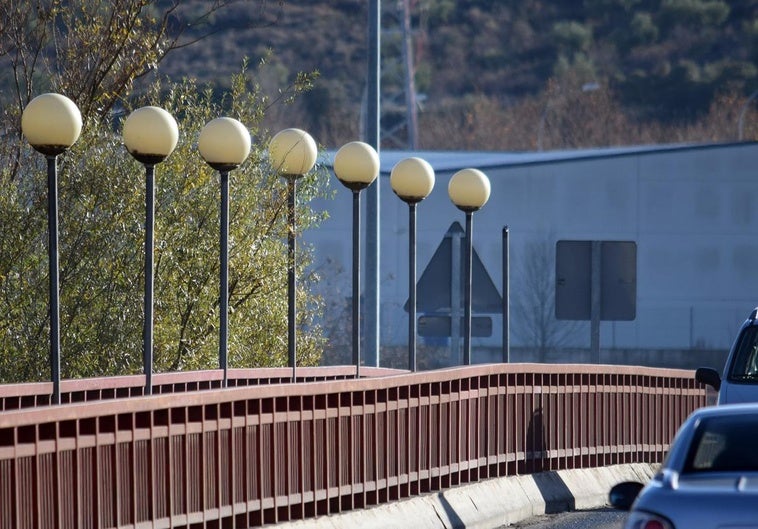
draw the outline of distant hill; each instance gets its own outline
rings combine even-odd
[[[570,84],[577,93],[584,87],[608,89],[612,98],[610,105],[639,126],[687,127],[710,112],[719,94],[731,93],[737,102],[758,88],[758,0],[411,0],[416,91],[423,94],[423,114],[462,112],[477,100],[505,112],[531,100],[537,115],[530,120],[547,124],[548,99]],[[213,83],[227,82],[231,74],[238,71],[245,55],[254,66],[271,49],[270,65],[260,73],[260,82],[272,90],[294,78],[298,71],[319,70],[321,77],[315,87],[297,107],[273,117],[273,122],[290,120],[319,133],[323,142],[337,144],[358,134],[360,106],[365,84],[367,37],[367,0],[291,0],[283,2],[241,2],[227,6],[209,21],[216,33],[204,41],[170,55],[160,66],[160,73],[171,77],[190,76]],[[398,63],[398,34],[385,32],[383,36],[384,91],[399,89],[400,72],[389,70]],[[391,28],[400,2],[383,0],[383,28]],[[184,8],[191,10],[193,2],[187,2]],[[437,148],[427,140],[425,147]]]

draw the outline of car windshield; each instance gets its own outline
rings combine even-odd
[[[758,453],[754,440],[758,438],[758,416],[752,415],[726,415],[728,416],[704,418],[698,423],[688,455],[682,473],[716,472],[729,471],[758,471]]]
[[[732,362],[728,376],[729,379],[734,381],[747,380],[754,380],[758,381],[758,326],[752,325],[746,327],[740,336],[736,348],[736,353]]]

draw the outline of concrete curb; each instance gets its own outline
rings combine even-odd
[[[426,529],[489,529],[518,522],[542,514],[605,506],[610,488],[617,483],[631,480],[646,483],[653,475],[658,465],[642,464],[626,464],[598,468],[552,471],[529,475],[498,478],[376,507],[308,520],[278,524],[277,527],[296,529],[376,529],[399,528]]]

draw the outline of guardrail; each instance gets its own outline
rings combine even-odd
[[[138,527],[251,527],[366,507],[482,479],[531,472],[661,460],[676,430],[690,411],[705,404],[705,390],[697,384],[691,371],[618,366],[497,364],[361,379],[232,388],[13,410],[0,413],[0,529]]]

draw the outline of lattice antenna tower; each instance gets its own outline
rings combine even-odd
[[[380,123],[380,136],[382,145],[387,147],[414,150],[418,147],[418,128],[417,123],[418,101],[414,80],[415,72],[413,47],[412,10],[417,0],[396,0],[385,3],[382,12],[381,110]]]

